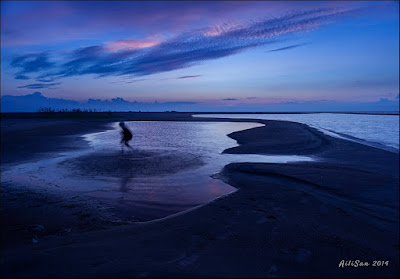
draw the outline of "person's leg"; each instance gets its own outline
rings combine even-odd
[[[133,147],[129,145],[128,141],[126,141],[124,142],[126,146],[132,150],[133,150]]]
[[[123,155],[124,149],[124,142],[122,139],[120,143],[121,145],[121,152]]]

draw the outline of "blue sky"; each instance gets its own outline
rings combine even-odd
[[[23,96],[38,91],[48,98],[60,98],[84,102],[89,98],[102,100],[121,97],[129,101],[150,102],[195,102],[204,107],[238,110],[262,110],[264,104],[269,108],[291,104],[290,110],[306,106],[311,110],[319,110],[329,102],[329,107],[346,104],[349,109],[386,101],[389,110],[398,110],[399,78],[399,1],[329,1],[325,2],[307,1],[265,1],[227,2],[219,1],[169,2],[133,1],[113,2],[109,1],[89,2],[1,1],[1,95]]]

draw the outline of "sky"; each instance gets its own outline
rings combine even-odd
[[[344,110],[399,110],[399,1],[158,1],[1,1],[1,96],[31,96],[36,92],[49,99],[65,99],[85,103],[91,98],[102,101],[122,98],[128,102],[151,103],[181,103],[186,111],[265,111],[272,110],[299,111]],[[2,112],[8,108],[2,100]]]

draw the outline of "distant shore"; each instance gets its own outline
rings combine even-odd
[[[105,130],[112,121],[169,121],[258,122],[266,126],[232,133],[228,136],[237,141],[239,146],[228,149],[224,153],[245,154],[269,154],[306,155],[318,157],[319,161],[303,163],[273,164],[259,163],[236,163],[227,165],[216,177],[236,187],[237,191],[194,209],[168,218],[144,223],[112,224],[102,215],[104,211],[93,201],[78,197],[63,197],[56,193],[38,191],[11,184],[2,185],[1,193],[2,243],[0,270],[1,277],[120,277],[300,277],[356,277],[396,278],[399,274],[399,159],[397,154],[329,136],[304,124],[284,121],[245,119],[193,118],[191,114],[212,114],[171,112],[159,113],[106,113],[100,117],[66,117],[48,118],[31,114],[1,114],[1,147],[2,171],[18,164],[55,156],[62,151],[88,148],[87,143],[78,135]],[[339,264],[341,260],[382,261],[389,261],[388,266],[351,267],[341,268]]]
[[[110,111],[88,112],[83,111],[83,112],[15,112],[1,112],[0,115],[1,119],[24,118],[106,118],[125,117],[122,115],[130,115],[135,117],[139,114],[146,114],[162,115],[171,113],[175,115],[179,114],[189,116],[189,115],[206,114],[274,114],[319,114],[323,113],[344,114],[376,115],[399,115],[399,111],[387,111],[383,112],[375,111],[358,112],[334,111],[325,111],[295,112],[291,111],[287,112],[222,112],[178,112],[174,111],[158,112],[116,112]]]

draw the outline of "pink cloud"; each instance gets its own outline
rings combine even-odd
[[[287,12],[294,9],[314,8],[328,6],[333,4],[324,2],[291,2],[257,1],[240,1],[226,2],[222,1],[166,2],[126,1],[120,2],[102,1],[94,3],[75,1],[34,2],[7,1],[2,7],[1,21],[2,25],[2,47],[11,46],[54,43],[75,40],[88,40],[93,39],[97,40],[103,35],[108,36],[117,33],[125,33],[126,37],[132,37],[133,33],[144,35],[143,37],[169,33],[180,33],[189,30],[211,25],[218,26],[215,30],[208,30],[210,36],[220,35],[225,30],[221,23],[232,21],[253,20],[258,18]],[[343,2],[345,6],[349,6],[348,2]]]
[[[116,51],[123,50],[136,49],[140,49],[154,46],[160,43],[159,42],[158,40],[120,40],[118,41],[110,42],[106,42],[105,45],[106,45],[106,49],[113,52]]]

